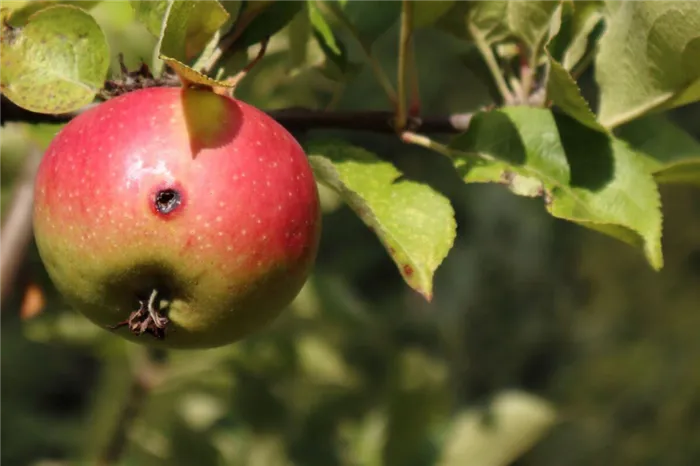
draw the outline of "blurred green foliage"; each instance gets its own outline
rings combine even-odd
[[[605,464],[682,466],[700,463],[700,191],[684,187],[663,188],[665,269],[658,273],[649,269],[641,253],[610,238],[548,217],[541,200],[516,197],[500,186],[464,185],[447,162],[426,164],[426,152],[385,136],[342,133],[343,137],[387,157],[448,195],[457,211],[458,236],[453,250],[437,272],[432,304],[407,287],[382,247],[359,219],[324,190],[324,232],[316,272],[294,304],[271,328],[238,344],[210,351],[171,352],[160,383],[143,402],[129,431],[120,465],[369,465],[404,466],[443,465],[544,466]],[[2,462],[8,465],[94,464],[113,437],[118,420],[131,401],[134,378],[146,356],[145,349],[98,329],[60,302],[32,248],[15,294],[2,311]],[[431,114],[476,108],[491,102],[487,88],[465,69],[460,58],[469,51],[453,37],[431,30],[418,30],[416,40],[423,106]],[[308,72],[296,70],[284,44],[271,45],[270,52],[239,89],[238,96],[265,109],[292,106],[323,107],[332,92],[313,92]],[[150,57],[154,42],[124,2],[103,2],[93,10],[115,53],[122,52],[131,67]],[[6,207],[29,144],[45,144],[57,127],[30,128],[14,123],[2,127],[2,208]],[[383,93],[366,69],[348,83],[337,109],[384,108]],[[38,282],[46,292],[47,306],[41,314],[25,321],[19,317],[23,286],[28,280]],[[376,40],[375,51],[390,74],[395,71],[396,43],[385,35]],[[673,117],[697,138],[700,134],[698,105],[675,110]]]

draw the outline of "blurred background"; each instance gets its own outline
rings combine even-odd
[[[453,249],[436,274],[434,300],[429,304],[407,287],[377,239],[348,208],[323,189],[324,229],[316,271],[290,309],[268,329],[240,343],[211,351],[170,351],[166,365],[151,361],[143,347],[128,343],[96,327],[66,306],[53,290],[33,244],[1,309],[2,430],[0,459],[7,466],[53,466],[74,464],[189,465],[427,466],[700,465],[700,189],[689,187],[663,187],[665,268],[653,273],[640,251],[605,236],[549,217],[540,199],[518,198],[501,186],[464,185],[448,163],[422,149],[406,146],[390,135],[324,131],[296,135],[302,140],[334,134],[360,144],[448,194],[456,210],[459,232]],[[490,91],[466,66],[476,56],[468,45],[436,30],[417,31],[416,42],[424,115],[473,111],[492,102]],[[272,41],[268,54],[238,90],[238,97],[265,109],[299,106],[324,109],[338,89],[314,68],[299,65],[288,52],[288,36],[285,31]],[[7,123],[1,128],[1,207],[5,215],[31,146],[45,146],[61,126]],[[136,22],[127,2],[104,2],[92,11],[107,33],[116,65],[117,52],[124,53],[130,68],[151,57],[155,40]],[[387,109],[386,99],[367,69],[346,84],[336,106],[338,110]],[[375,43],[376,52],[389,75],[396,73],[396,28]],[[679,109],[668,116],[699,139],[700,105]],[[580,82],[589,98],[596,99],[591,72]]]

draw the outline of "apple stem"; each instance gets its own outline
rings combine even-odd
[[[131,313],[129,318],[114,325],[107,326],[108,329],[115,330],[125,326],[135,335],[139,336],[145,333],[149,333],[159,340],[165,338],[165,330],[170,320],[160,312],[160,306],[156,303],[158,295],[158,291],[155,287],[151,293],[147,302],[143,300],[139,299],[139,309]]]

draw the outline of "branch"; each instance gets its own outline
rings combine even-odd
[[[410,48],[412,36],[413,20],[413,4],[411,0],[403,0],[401,14],[401,25],[399,45],[398,64],[397,79],[398,91],[396,110],[396,117],[395,126],[398,131],[402,131],[406,128],[408,112],[406,106],[407,95],[406,86],[407,63],[409,60]]]
[[[34,180],[35,175],[43,155],[41,150],[32,146],[25,158],[24,165],[20,177],[16,183],[11,203],[5,216],[0,235],[2,239],[2,254],[0,258],[1,290],[1,299],[3,303],[10,294],[15,284],[20,269],[22,265],[32,237],[32,215]]]
[[[340,129],[356,131],[364,131],[389,134],[395,132],[392,122],[394,115],[391,111],[359,111],[337,112],[299,108],[288,108],[266,112],[290,131],[306,131],[316,129]],[[465,131],[473,114],[467,113],[442,116],[409,117],[407,127],[425,133],[442,133],[451,134]],[[3,97],[0,112],[3,126],[6,122],[48,123],[65,123],[98,103],[72,113],[59,115],[50,115],[32,112],[15,105]]]

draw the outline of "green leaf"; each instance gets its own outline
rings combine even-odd
[[[334,33],[326,19],[321,12],[316,2],[311,1],[308,4],[309,19],[311,23],[314,37],[326,57],[327,65],[332,65],[321,69],[328,78],[333,80],[340,81],[347,75],[357,70],[359,65],[350,62],[348,56],[346,47]]]
[[[572,2],[574,10],[571,21],[571,38],[568,47],[565,52],[561,63],[565,69],[571,71],[575,65],[579,63],[589,47],[589,37],[598,26],[602,24],[603,16],[600,11],[601,5],[601,1],[592,1],[581,0]]]
[[[341,142],[318,142],[308,145],[307,152],[317,179],[338,193],[349,206],[377,235],[390,254],[406,282],[428,300],[432,299],[433,275],[451,248],[456,234],[454,211],[448,199],[427,185],[404,178],[401,172],[392,164],[382,160],[364,149]]]
[[[338,39],[333,32],[329,24],[323,16],[315,2],[309,2],[308,7],[309,17],[319,43],[324,49],[329,51],[334,55],[338,56],[341,54],[341,50]]]
[[[161,58],[175,59],[182,62],[188,62],[200,54],[218,30],[229,19],[229,14],[218,1],[211,0],[199,0],[195,1],[174,1],[168,9],[166,23],[160,46],[160,52]]]
[[[413,24],[414,28],[423,28],[431,26],[437,22],[446,12],[452,8],[455,3],[455,0],[433,0],[431,1],[418,1],[414,3],[413,20]]]
[[[507,391],[498,394],[486,409],[474,408],[458,413],[446,438],[442,456],[438,462],[438,466],[459,466],[468,465],[491,466],[509,466],[524,453],[533,447],[556,422],[556,413],[554,407],[545,400],[523,392]]]
[[[583,97],[577,84],[569,73],[562,65],[547,54],[550,66],[550,71],[547,86],[547,98],[569,115],[576,119],[581,123],[593,129],[605,132],[605,128],[596,120],[596,117]]]
[[[521,39],[531,49],[539,49],[549,29],[550,20],[560,2],[546,1],[490,1],[474,3],[469,12],[469,17],[472,33],[477,32],[489,45],[507,38],[512,35]]]
[[[659,183],[687,183],[700,185],[700,142],[662,115],[652,115],[631,122],[618,128],[616,132],[617,136],[627,142],[644,156],[649,170]]]
[[[596,78],[600,88],[600,101],[599,120],[607,127],[615,127],[650,112],[668,109],[700,100],[700,10],[696,1],[674,2],[635,1],[631,2],[608,2],[615,7],[609,10],[606,30],[599,44],[600,48],[596,61]]]
[[[267,2],[267,4],[255,9],[255,16],[245,28],[233,46],[237,49],[243,49],[261,42],[267,37],[271,37],[285,27],[302,9],[304,5],[304,1],[290,0]],[[240,16],[242,17],[247,14],[250,9],[250,4],[255,5],[262,2],[254,1],[252,2],[246,2]]]
[[[37,112],[58,114],[72,111],[91,103],[104,82],[109,65],[109,49],[104,33],[90,14],[79,8],[71,6],[54,6],[42,10],[31,16],[26,26],[20,29],[10,29],[3,27],[0,85],[5,96],[21,107]]]
[[[101,1],[75,0],[32,0],[23,5],[18,8],[12,8],[10,17],[8,22],[13,26],[23,26],[28,22],[30,17],[35,13],[45,8],[52,6],[66,5],[78,7],[87,11],[98,5]]]
[[[525,191],[531,195],[544,195],[547,209],[553,216],[571,221],[618,238],[630,244],[642,247],[652,267],[659,270],[662,266],[661,235],[662,221],[658,188],[640,155],[623,142],[605,133],[594,130],[565,115],[553,113],[545,109],[522,107],[513,107],[479,114],[471,120],[469,131],[456,137],[450,147],[459,151],[455,156],[455,165],[465,182],[501,182]],[[539,180],[541,186],[539,190],[532,189],[533,180]],[[475,161],[473,154],[480,154],[482,159]]]
[[[367,46],[371,45],[397,22],[401,13],[401,0],[317,0],[319,6],[325,14],[328,9],[332,10],[334,15],[349,26],[359,40]]]
[[[143,24],[150,33],[154,36],[160,38],[163,31],[163,28],[172,0],[131,0],[130,4],[134,12],[135,19]]]

